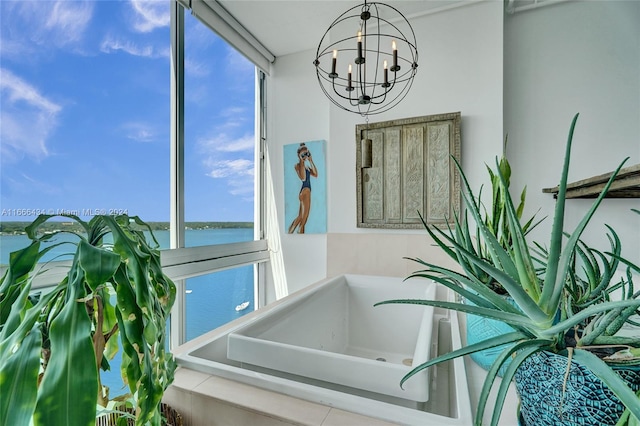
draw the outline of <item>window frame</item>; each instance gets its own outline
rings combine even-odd
[[[171,208],[170,229],[171,234],[170,249],[161,252],[163,269],[176,284],[177,295],[171,318],[171,348],[186,343],[186,316],[185,279],[230,268],[254,264],[254,306],[258,308],[264,305],[266,282],[266,264],[270,259],[267,242],[264,238],[264,193],[263,189],[264,163],[264,145],[266,138],[266,77],[264,72],[256,67],[255,89],[256,93],[256,115],[255,174],[254,241],[185,248],[184,151],[184,17],[185,9],[181,3],[176,0],[171,0],[171,178]]]

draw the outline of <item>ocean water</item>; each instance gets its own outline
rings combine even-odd
[[[254,270],[252,264],[187,279],[185,283],[186,293],[187,341],[196,337],[250,312],[254,309]],[[185,240],[188,247],[249,241],[253,241],[253,228],[230,228],[228,229],[216,229],[186,230]],[[30,241],[26,235],[0,235],[0,264],[4,265],[8,263],[10,253],[26,246]],[[111,371],[101,376],[104,384],[111,389],[111,397],[124,393],[119,371],[120,360],[118,356],[111,361]],[[74,245],[64,244],[48,253],[44,260],[62,260],[71,258]],[[169,247],[169,231],[153,231],[161,249]],[[247,308],[236,312],[236,306],[249,301]],[[71,237],[61,235],[56,241],[71,241]]]

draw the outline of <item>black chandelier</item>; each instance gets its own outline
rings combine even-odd
[[[386,4],[377,2],[369,2],[353,7],[342,14],[333,22],[322,37],[318,46],[314,63],[319,83],[324,93],[334,104],[343,109],[364,116],[385,112],[399,103],[407,94],[411,86],[418,67],[418,54],[415,33],[405,16],[395,8]]]

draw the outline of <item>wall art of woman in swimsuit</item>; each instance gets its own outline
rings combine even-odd
[[[297,227],[299,234],[305,233],[305,226],[309,216],[311,205],[311,177],[318,178],[318,171],[313,161],[312,156],[305,143],[301,143],[297,151],[298,161],[294,166],[296,173],[302,182],[302,186],[299,195],[299,210],[298,215],[291,224],[288,229],[288,233],[294,233]]]

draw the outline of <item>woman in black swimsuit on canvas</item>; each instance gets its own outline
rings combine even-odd
[[[293,233],[299,226],[298,233],[304,233],[310,210],[311,200],[311,185],[310,176],[317,177],[318,173],[310,152],[303,142],[297,150],[298,160],[294,167],[296,173],[302,182],[302,186],[299,195],[300,206],[298,215],[293,221],[288,229],[288,233]]]

